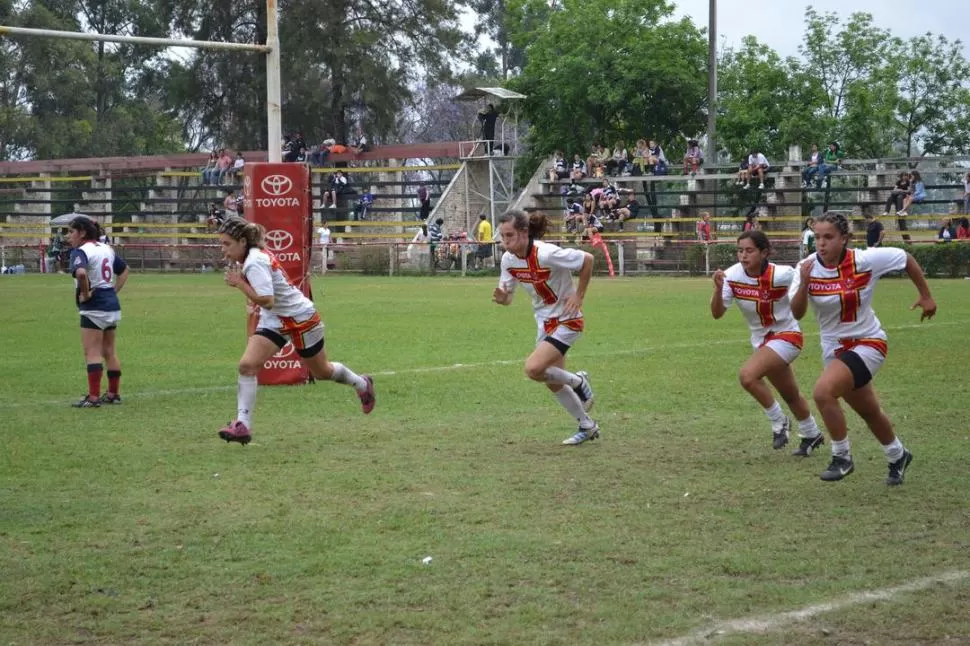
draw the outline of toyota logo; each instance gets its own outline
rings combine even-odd
[[[267,249],[274,252],[280,252],[290,247],[293,243],[293,236],[287,231],[277,229],[267,232],[264,237]]]
[[[291,179],[283,175],[272,175],[264,178],[261,183],[261,188],[267,195],[276,196],[281,196],[286,194],[293,188],[293,183]]]
[[[295,348],[293,344],[288,342],[272,357],[275,359],[284,359],[289,357],[295,353]]]

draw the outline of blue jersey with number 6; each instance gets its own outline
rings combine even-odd
[[[75,277],[76,301],[80,311],[102,311],[107,312],[120,311],[120,304],[114,288],[115,276],[124,271],[127,266],[124,260],[116,256],[112,248],[104,243],[89,241],[72,251],[70,261],[71,273]],[[80,302],[80,288],[76,277],[78,269],[84,269],[87,275],[91,296],[86,302]]]

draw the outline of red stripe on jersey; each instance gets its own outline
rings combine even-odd
[[[837,275],[833,278],[810,277],[809,294],[813,296],[825,296],[838,295],[840,299],[840,321],[844,323],[856,322],[858,318],[858,312],[861,305],[861,291],[868,286],[872,278],[871,271],[859,272],[855,264],[855,254],[853,250],[847,248],[845,257],[837,267]]]
[[[857,339],[839,339],[840,349],[836,350],[836,356],[860,346],[870,347],[875,349],[880,352],[883,356],[888,356],[888,344],[885,340],[877,338],[861,338]]]
[[[527,268],[511,268],[507,271],[520,282],[532,284],[537,294],[546,305],[550,305],[555,304],[559,299],[547,282],[551,276],[551,269],[540,267],[537,258],[538,248],[533,246],[527,259]]]
[[[762,327],[768,327],[776,323],[776,319],[774,315],[774,303],[787,295],[787,288],[773,286],[775,266],[769,263],[767,269],[759,276],[757,285],[734,281],[728,281],[735,298],[741,300],[756,302],[756,308]]]

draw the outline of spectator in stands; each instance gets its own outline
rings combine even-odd
[[[355,205],[354,214],[354,219],[361,221],[366,220],[370,209],[372,207],[374,200],[374,195],[369,190],[365,190],[359,197]]]
[[[617,140],[610,156],[606,159],[604,163],[607,174],[615,176],[626,172],[629,158],[628,153],[622,141]]]
[[[228,175],[233,164],[233,160],[227,149],[222,149],[217,163],[218,177],[217,183],[220,184],[224,183]]]
[[[605,215],[617,208],[619,200],[619,193],[617,187],[611,183],[608,179],[603,178],[599,194],[593,192],[594,198],[597,198],[598,202],[597,206],[601,213]]]
[[[55,230],[52,235],[51,242],[47,249],[47,273],[61,273],[61,257],[66,247],[66,240],[63,234],[63,230],[59,232]]]
[[[311,165],[317,167],[325,165],[327,159],[330,153],[330,147],[335,141],[328,136],[326,140],[320,144],[312,148],[309,157],[309,161]]]
[[[304,146],[300,146],[298,150],[297,156],[295,160],[296,163],[304,163],[304,164],[308,162],[308,149]]]
[[[839,169],[845,154],[841,149],[840,144],[836,141],[828,143],[828,148],[823,157],[822,163],[816,176],[816,188],[820,189],[828,176],[833,172]]]
[[[239,207],[241,204],[241,199],[237,195],[236,189],[231,188],[225,188],[225,196],[223,202],[223,209],[226,217],[234,216],[238,215]]]
[[[768,171],[770,166],[766,157],[762,154],[758,148],[752,148],[751,152],[748,158],[747,180],[742,188],[749,189],[751,179],[757,177],[759,181],[759,190],[764,189],[764,182],[765,176]]]
[[[238,152],[231,168],[227,172],[227,180],[231,183],[240,183],[244,170],[245,161],[241,152]]]
[[[478,119],[481,125],[482,133],[482,138],[486,144],[487,154],[492,155],[494,147],[495,130],[498,114],[493,103],[488,103],[484,110],[479,111],[478,115]]]
[[[745,221],[742,227],[742,232],[762,230],[758,218],[758,211],[752,211],[747,214]]]
[[[370,150],[368,140],[361,127],[357,127],[354,142],[350,147],[350,150],[357,156]]]
[[[216,232],[224,220],[225,218],[225,212],[220,207],[221,202],[214,202],[210,205],[207,217],[207,225],[210,232]]]
[[[890,215],[890,209],[895,206],[896,215],[906,215],[902,213],[904,200],[910,189],[910,177],[908,172],[901,172],[898,176],[897,180],[887,199],[883,214],[885,216]]]
[[[564,213],[564,222],[567,233],[578,233],[581,224],[584,220],[585,214],[583,206],[573,197],[567,197],[566,202],[566,207]]]
[[[970,214],[970,173],[967,173],[964,179],[963,207],[963,213]]]
[[[485,214],[480,214],[479,221],[474,232],[474,237],[478,244],[475,258],[477,268],[483,268],[487,265],[487,260],[494,258],[493,253],[493,236],[492,225]]]
[[[690,139],[683,160],[683,171],[685,175],[689,173],[692,176],[696,175],[700,166],[703,164],[703,152],[699,145],[698,140],[694,139]]]
[[[323,194],[323,208],[336,208],[337,204],[338,196],[347,192],[348,186],[348,180],[344,172],[338,169],[335,173],[331,174],[328,184],[328,188]]]
[[[927,195],[924,183],[918,170],[911,173],[911,179],[910,190],[904,199],[902,212],[897,210],[897,215],[907,216],[911,204],[920,204],[925,201]]]
[[[654,175],[666,175],[668,171],[668,163],[663,150],[655,140],[650,140],[648,144],[649,155],[648,160],[648,170]]]
[[[550,183],[554,183],[560,180],[568,179],[570,176],[570,172],[567,167],[567,163],[561,150],[555,150],[553,157],[553,164],[548,171],[548,178]]]
[[[697,232],[698,240],[706,244],[711,243],[714,239],[710,223],[711,217],[710,212],[702,212],[702,219],[697,222]]]
[[[570,171],[570,178],[573,183],[584,179],[587,175],[587,164],[583,161],[577,152],[574,156]]]
[[[956,231],[956,236],[958,240],[970,240],[970,220],[966,217],[962,217],[959,221],[959,225]]]
[[[867,248],[872,248],[881,247],[885,236],[885,230],[883,224],[871,213],[865,214],[866,230],[866,242]]]
[[[749,159],[747,156],[743,156],[739,164],[738,173],[737,171],[735,186],[746,186],[749,181]]]
[[[590,177],[601,178],[605,176],[605,167],[606,161],[610,154],[605,147],[598,143],[594,143],[592,149],[591,153],[587,160],[587,172]]]
[[[421,184],[417,190],[417,197],[419,204],[419,208],[418,219],[422,221],[426,221],[430,214],[431,210],[431,205],[430,192],[425,184]]]
[[[802,171],[802,188],[808,188],[814,180],[824,159],[818,148],[818,144],[814,142],[811,146],[811,152],[806,164]]]
[[[627,202],[615,210],[614,215],[615,219],[619,221],[619,228],[622,232],[624,228],[624,222],[631,219],[635,219],[639,216],[640,204],[636,199],[635,192],[631,190],[624,189],[627,193]]]
[[[215,151],[209,153],[209,157],[206,166],[201,169],[202,181],[204,185],[216,184],[218,179],[218,164],[219,154]]]
[[[298,152],[298,145],[292,134],[286,134],[283,139],[282,150],[282,161],[290,163],[295,162]]]
[[[649,149],[646,140],[641,138],[636,141],[631,166],[632,174],[639,175],[646,173],[649,166]]]
[[[951,218],[947,217],[942,219],[940,228],[938,231],[938,240],[942,242],[949,242],[958,237],[952,223]]]
[[[443,228],[444,220],[441,218],[437,218],[433,223],[428,226],[428,239],[430,243],[430,253],[433,263],[435,256],[435,252],[438,244],[440,244],[444,238],[444,233]]]
[[[801,253],[800,257],[805,257],[815,252],[814,218],[809,217],[805,221],[802,233],[801,246]]]

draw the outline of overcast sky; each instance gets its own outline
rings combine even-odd
[[[745,0],[717,0],[717,29],[719,46],[739,46],[743,37],[750,34],[783,56],[799,56],[798,47],[804,36],[804,11],[807,6],[813,6],[819,13],[834,12],[846,17],[855,12],[871,13],[876,26],[888,30],[894,35],[905,39],[928,32],[945,35],[951,41],[959,39],[963,42],[964,55],[970,60],[970,0],[925,0],[918,2],[899,0],[771,0],[760,2]],[[697,26],[707,28],[708,22],[709,0],[670,0],[677,5],[675,17],[689,16]]]

